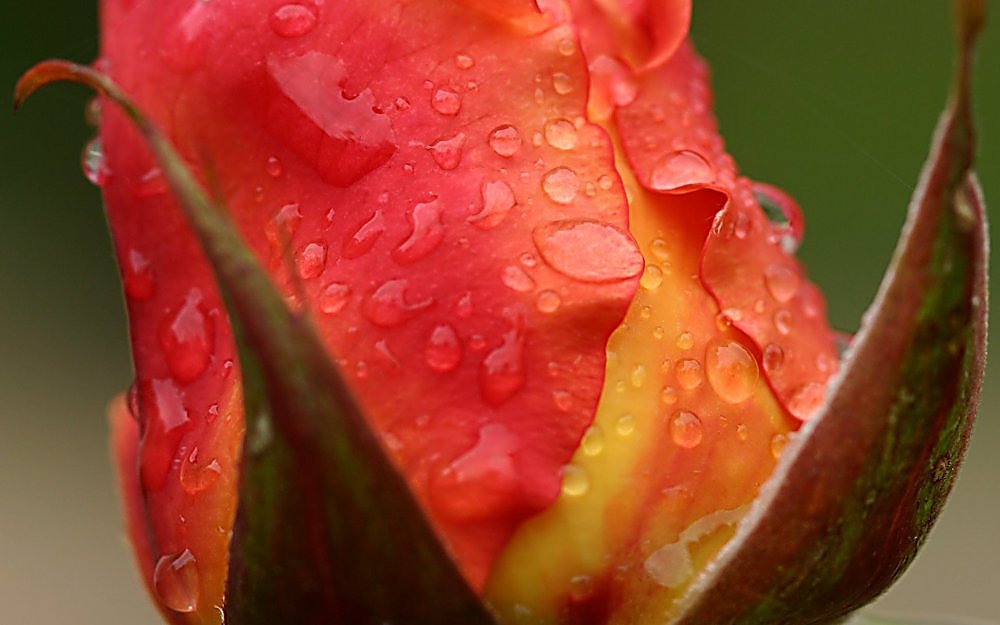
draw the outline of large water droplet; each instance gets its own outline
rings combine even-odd
[[[269,17],[269,24],[273,31],[281,37],[292,38],[302,36],[314,30],[317,24],[318,18],[316,11],[313,7],[295,3],[288,3],[274,10]]]
[[[435,371],[446,372],[454,370],[462,360],[462,344],[454,328],[448,324],[443,324],[435,327],[430,336],[425,347],[425,359],[429,367]]]
[[[381,235],[385,232],[386,228],[383,212],[380,209],[375,211],[373,215],[355,231],[355,233],[345,241],[342,250],[342,256],[347,259],[354,259],[362,256],[371,250]]]
[[[81,167],[86,178],[92,183],[97,186],[102,186],[106,183],[108,176],[108,172],[103,149],[103,145],[99,137],[95,137],[86,144],[82,153],[81,160]]]
[[[439,113],[443,115],[452,116],[457,115],[461,108],[462,102],[462,96],[455,91],[449,88],[439,88],[434,93],[431,100],[431,106]]]
[[[799,278],[797,273],[790,267],[784,264],[771,264],[765,268],[764,273],[765,282],[768,290],[776,301],[783,303],[790,301],[794,297],[798,290],[799,284]]]
[[[408,302],[407,297],[408,282],[404,279],[386,281],[371,295],[364,307],[365,316],[374,324],[383,327],[394,327],[402,324],[433,304],[433,299],[429,297],[416,302]]]
[[[440,139],[427,148],[435,162],[442,170],[453,170],[458,167],[461,161],[463,149],[466,137],[464,133],[459,133],[447,139]]]
[[[546,140],[551,146],[561,150],[572,150],[577,145],[577,133],[576,128],[571,121],[564,119],[558,119],[547,122],[544,128],[544,135]]]
[[[439,246],[444,237],[445,229],[441,220],[442,208],[441,202],[436,198],[430,201],[416,204],[409,214],[411,232],[407,239],[397,248],[392,252],[392,256],[399,264],[410,264],[426,256]]]
[[[325,287],[320,293],[318,299],[319,308],[324,314],[333,315],[339,313],[349,301],[351,290],[349,285],[337,282],[332,282]]]
[[[126,255],[123,267],[123,284],[126,295],[131,299],[137,301],[146,301],[152,296],[155,289],[155,281],[151,265],[148,259],[136,250],[130,249]]]
[[[503,157],[510,157],[517,153],[520,148],[522,143],[522,139],[520,134],[515,127],[509,124],[505,124],[495,128],[490,134],[488,141],[494,152]]]
[[[506,427],[500,424],[486,424],[479,431],[479,438],[474,446],[449,464],[431,483],[430,494],[432,505],[448,518],[461,522],[480,521],[484,519],[501,518],[518,506],[523,505],[519,497],[522,485],[515,458],[523,446],[518,438]]]
[[[502,181],[491,181],[484,183],[482,188],[483,208],[479,213],[468,218],[469,222],[484,230],[488,230],[496,227],[502,222],[516,203],[513,191],[507,183]]]
[[[216,459],[205,459],[200,457],[199,449],[195,447],[181,465],[180,472],[180,480],[183,490],[191,496],[205,491],[217,481],[222,471],[220,464]]]
[[[637,276],[643,269],[644,260],[631,235],[610,224],[591,220],[566,220],[551,222],[534,229],[533,240],[543,259],[555,270],[574,279],[586,282],[611,282],[624,280]]]
[[[204,309],[201,291],[193,288],[188,294],[183,304],[166,317],[159,330],[159,342],[172,375],[181,384],[191,383],[203,373],[209,364],[214,349],[215,333],[214,325]]]
[[[509,399],[524,386],[526,379],[524,368],[524,319],[520,315],[514,316],[507,314],[512,327],[503,335],[502,343],[488,354],[481,364],[479,377],[481,393],[486,403],[498,407]]]
[[[732,341],[712,340],[706,350],[706,371],[709,382],[719,397],[729,403],[736,404],[744,401],[753,394],[759,375],[758,366],[753,356],[742,344]]]
[[[195,556],[186,548],[183,552],[161,556],[158,560],[153,573],[153,586],[157,596],[163,605],[176,612],[185,613],[194,612],[198,604],[200,589],[199,575]]]
[[[675,413],[670,422],[669,426],[671,437],[675,444],[682,448],[689,449],[696,447],[701,443],[704,432],[704,427],[699,417],[692,412],[683,410]]]
[[[566,167],[558,167],[551,170],[544,175],[542,179],[542,188],[546,195],[554,202],[565,205],[572,203],[578,193],[580,185],[579,179],[575,171]]]
[[[660,191],[673,191],[683,189],[693,185],[708,184],[715,180],[715,173],[710,164],[698,153],[688,150],[681,150],[666,154],[654,168],[651,174],[651,185],[653,189]]]
[[[300,249],[295,256],[296,265],[299,276],[303,279],[311,279],[319,277],[324,271],[326,267],[327,257],[327,242],[319,240],[307,244]]]

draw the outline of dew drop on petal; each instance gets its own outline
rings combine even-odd
[[[652,291],[658,289],[661,285],[663,281],[663,274],[661,269],[655,265],[647,265],[644,270],[640,279],[640,286],[645,289]]]
[[[275,156],[269,156],[265,164],[265,170],[268,175],[274,178],[282,176],[284,169],[283,165],[279,158]]]
[[[576,280],[595,283],[622,281],[637,276],[643,269],[644,261],[631,235],[610,224],[591,220],[564,220],[551,222],[536,228],[533,233],[533,240],[543,260],[556,271]]]
[[[524,319],[518,316],[510,320],[512,326],[504,334],[500,345],[488,353],[481,364],[479,377],[481,394],[486,403],[492,406],[499,406],[508,400],[523,387],[526,382],[524,367]]]
[[[616,432],[621,436],[628,436],[635,430],[635,419],[633,415],[626,413],[619,417],[616,422]]]
[[[672,440],[680,447],[686,449],[691,449],[698,446],[702,440],[704,432],[704,427],[699,417],[692,412],[684,410],[681,410],[674,414],[670,421],[669,428]]]
[[[604,434],[599,426],[593,425],[587,429],[580,443],[581,448],[586,455],[593,457],[601,454],[605,446],[605,439]]]
[[[715,172],[709,163],[698,153],[688,150],[680,150],[668,154],[662,158],[652,171],[650,180],[652,188],[659,191],[672,191],[688,187],[692,185],[709,184],[715,180]]]
[[[773,316],[774,325],[778,332],[784,335],[787,335],[791,333],[792,316],[788,310],[783,309],[777,311]]]
[[[678,361],[675,367],[675,376],[679,385],[684,389],[688,390],[692,390],[698,387],[703,381],[703,372],[701,364],[698,360],[692,359],[683,359]]]
[[[736,404],[743,402],[751,396],[756,386],[759,376],[758,366],[752,354],[742,345],[735,341],[716,340],[710,342],[706,350],[705,368],[708,380],[718,396],[727,403]]]
[[[571,76],[563,72],[557,72],[552,75],[552,85],[555,92],[560,95],[567,95],[573,91],[573,82]]]
[[[762,360],[765,371],[770,374],[779,371],[784,361],[784,353],[781,347],[774,343],[769,343],[763,350]]]
[[[503,157],[511,157],[519,151],[522,143],[522,139],[520,134],[515,127],[509,124],[504,124],[493,129],[490,134],[488,141],[490,146],[495,153]]]
[[[405,279],[389,280],[376,289],[367,301],[363,309],[365,316],[374,324],[381,327],[394,327],[402,324],[433,304],[433,299],[429,297],[415,302],[409,300],[407,295],[408,283]]]
[[[812,417],[814,413],[818,410],[823,403],[825,398],[825,386],[816,382],[808,382],[797,389],[789,400],[787,406],[790,412],[798,419],[805,421]]]
[[[799,287],[799,278],[796,272],[791,268],[784,264],[771,264],[765,268],[764,273],[765,283],[770,293],[775,300],[781,303],[785,303],[791,300],[797,292]]]
[[[173,378],[182,384],[191,383],[201,375],[208,366],[215,346],[215,332],[214,325],[204,309],[201,291],[193,288],[183,302],[174,312],[165,318],[159,329],[159,342]]]
[[[548,121],[544,128],[544,136],[549,145],[561,150],[571,150],[576,147],[577,141],[577,130],[573,123],[565,119],[556,119]]]
[[[555,203],[566,205],[572,203],[578,193],[580,186],[580,182],[576,172],[567,167],[557,167],[547,172],[542,179],[542,188],[546,195]]]
[[[520,451],[522,443],[508,428],[500,424],[493,423],[480,427],[478,442],[451,462],[435,476],[431,477],[429,493],[431,505],[447,518],[461,522],[480,521],[484,519],[501,517],[511,512],[511,506],[518,506],[522,480],[514,459]]]
[[[432,332],[425,347],[425,361],[430,368],[439,372],[448,372],[454,370],[462,360],[462,344],[454,328],[446,323],[435,327]]]
[[[326,267],[327,257],[327,245],[325,241],[320,240],[308,243],[304,246],[296,253],[295,258],[296,267],[299,275],[302,279],[311,279],[321,276]]]
[[[482,191],[483,207],[478,213],[468,218],[468,221],[483,230],[490,230],[502,223],[516,203],[513,191],[507,183],[502,181],[490,181],[483,184]]]
[[[562,474],[562,491],[564,495],[571,497],[579,497],[584,495],[590,490],[590,479],[585,468],[574,464],[569,464],[563,467]]]
[[[200,583],[196,560],[194,555],[186,548],[183,552],[161,556],[158,560],[153,573],[153,585],[157,596],[166,607],[176,612],[185,613],[193,612],[197,608]]]
[[[527,292],[535,289],[535,282],[524,270],[515,265],[509,265],[501,271],[501,279],[504,285],[513,290],[519,292]]]
[[[462,319],[468,319],[474,314],[474,308],[471,293],[467,292],[460,297],[455,306],[455,314]]]
[[[358,258],[369,252],[384,232],[386,228],[383,212],[379,209],[364,223],[356,230],[354,234],[345,241],[342,250],[342,256],[347,259],[353,259]]]
[[[208,489],[217,481],[222,471],[220,464],[216,459],[205,459],[200,457],[199,450],[196,446],[182,463],[180,469],[180,482],[185,492],[190,495],[195,495]]]
[[[536,307],[541,313],[550,314],[556,312],[560,306],[561,300],[559,296],[555,291],[549,290],[542,290],[536,297]]]
[[[459,133],[451,137],[444,139],[440,139],[427,148],[436,164],[443,170],[449,171],[457,168],[461,161],[463,149],[466,137],[464,133]]]
[[[270,27],[277,35],[287,38],[292,38],[305,35],[315,29],[318,19],[315,10],[310,6],[294,3],[288,3],[278,8],[272,12],[269,18]]]
[[[407,239],[397,248],[392,253],[393,260],[401,264],[410,264],[428,255],[439,246],[445,235],[445,228],[441,220],[442,208],[441,202],[436,198],[430,201],[416,204],[409,214],[409,218],[411,225],[411,232]]]
[[[152,296],[155,289],[155,281],[150,261],[137,250],[132,249],[127,252],[122,269],[124,291],[129,298],[135,301],[146,301]]]
[[[86,178],[93,184],[97,186],[102,186],[106,183],[108,176],[108,171],[105,159],[102,142],[99,138],[95,137],[85,145],[81,158],[81,167]]]
[[[431,105],[438,113],[448,116],[453,116],[457,115],[461,108],[462,102],[462,96],[450,88],[439,88],[434,93],[431,100]]]
[[[780,458],[788,442],[788,438],[786,435],[778,433],[773,436],[771,442],[770,449],[773,456],[776,460]]]
[[[470,56],[466,54],[457,54],[454,59],[456,67],[460,69],[469,69],[474,66],[474,59]]]
[[[318,302],[319,308],[324,314],[333,315],[338,313],[345,308],[349,300],[351,290],[349,286],[345,284],[337,282],[332,282],[324,287],[318,297]]]

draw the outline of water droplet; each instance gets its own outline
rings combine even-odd
[[[521,492],[523,480],[519,474],[515,458],[522,446],[520,440],[505,426],[494,423],[485,425],[479,431],[479,437],[475,445],[454,460],[435,476],[431,478],[429,493],[432,505],[445,516],[456,521],[466,522],[505,517],[522,505]]]
[[[631,383],[634,388],[641,388],[645,383],[647,376],[647,370],[645,366],[641,364],[636,364],[631,372],[630,379]]]
[[[432,108],[442,115],[453,116],[457,115],[461,108],[462,102],[462,96],[450,88],[438,88],[432,96],[431,102]]]
[[[336,282],[332,282],[325,287],[320,293],[318,297],[318,302],[320,310],[325,314],[332,315],[339,313],[347,304],[349,300],[351,289],[347,284]]]
[[[669,250],[668,245],[665,240],[658,238],[653,240],[650,247],[652,254],[657,260],[664,261],[668,259],[669,255]]]
[[[85,177],[93,184],[100,187],[106,183],[109,174],[106,163],[102,143],[99,137],[95,137],[86,144],[82,153],[81,164]]]
[[[710,164],[698,153],[688,150],[681,150],[666,154],[654,168],[651,174],[651,185],[653,189],[660,191],[672,191],[685,188],[693,185],[708,184],[715,180],[715,173]]]
[[[622,436],[628,436],[635,430],[635,417],[631,414],[623,414],[616,420],[616,432]]]
[[[152,296],[155,289],[155,281],[151,265],[148,259],[136,250],[130,249],[126,255],[123,267],[123,284],[126,295],[131,299],[137,301],[146,301]]]
[[[663,274],[661,269],[655,265],[647,265],[644,270],[640,280],[640,284],[644,289],[651,290],[657,290],[663,281]]]
[[[757,363],[749,351],[738,342],[714,339],[706,348],[706,371],[709,382],[716,393],[722,400],[732,404],[741,403],[751,396],[755,388],[759,375]]]
[[[509,265],[502,270],[501,279],[504,285],[513,290],[519,292],[528,292],[535,288],[535,281],[522,269],[514,265]]]
[[[675,374],[678,384],[683,388],[687,390],[692,390],[698,387],[702,383],[703,375],[701,363],[697,360],[691,359],[682,359],[675,365]]]
[[[790,334],[791,330],[792,318],[791,313],[787,310],[783,309],[778,311],[774,314],[774,325],[778,332],[784,335]]]
[[[266,173],[273,178],[277,178],[283,175],[284,169],[283,165],[279,158],[275,156],[269,156],[266,161],[265,168]]]
[[[440,139],[427,148],[436,164],[443,170],[449,171],[457,168],[461,161],[463,149],[466,137],[464,133],[459,133],[447,139]]]
[[[167,183],[163,176],[162,171],[159,167],[152,167],[140,177],[138,181],[131,185],[129,190],[133,196],[138,199],[143,199],[157,196],[166,192],[169,188]]]
[[[403,97],[397,97],[394,101],[394,106],[398,111],[403,112],[410,110],[411,104],[407,98]]]
[[[559,53],[564,56],[570,56],[574,54],[576,50],[576,44],[572,39],[568,38],[562,38],[558,43],[558,49]]]
[[[343,257],[347,259],[355,259],[369,252],[386,229],[385,221],[382,210],[378,208],[369,219],[358,228],[352,236],[345,241],[342,250]]]
[[[462,319],[467,319],[471,317],[474,311],[474,308],[472,300],[472,296],[470,292],[466,292],[458,300],[455,307],[455,312],[458,317]]]
[[[199,449],[195,447],[180,466],[180,482],[185,492],[190,495],[195,495],[208,489],[217,481],[222,472],[221,466],[215,458],[207,460],[199,458]]]
[[[676,404],[678,400],[678,396],[676,391],[673,387],[669,386],[664,386],[661,392],[661,400],[664,404],[669,405]]]
[[[614,183],[613,179],[607,175],[602,175],[598,180],[598,185],[601,189],[606,191],[611,189]]]
[[[778,433],[773,436],[770,447],[772,455],[776,460],[780,458],[788,442],[788,438],[785,434]]]
[[[509,124],[504,124],[491,131],[488,141],[494,152],[503,157],[510,157],[517,153],[520,148],[522,143],[522,139],[520,134],[515,127]]]
[[[580,186],[579,178],[573,170],[566,167],[558,167],[551,170],[544,175],[542,179],[542,187],[544,192],[550,199],[558,204],[566,205],[572,203],[576,196]]]
[[[595,582],[592,576],[584,574],[574,576],[570,579],[569,588],[570,598],[576,602],[581,602],[585,601],[594,594],[595,588]],[[537,619],[527,619],[519,622],[533,622]],[[529,613],[529,617],[534,616]]]
[[[736,431],[738,439],[742,442],[745,442],[749,438],[748,428],[746,424],[741,423],[737,426]]]
[[[812,417],[816,410],[820,408],[825,399],[825,389],[824,385],[814,382],[808,382],[797,389],[789,400],[787,406],[790,412],[797,418],[803,421],[807,420]]]
[[[513,191],[507,183],[502,181],[490,181],[483,184],[482,191],[483,207],[480,212],[468,218],[468,221],[483,230],[489,230],[499,225],[506,217],[516,203]]]
[[[539,311],[546,314],[550,314],[557,311],[561,304],[561,300],[559,296],[555,291],[549,290],[542,290],[536,297],[536,306]]]
[[[674,414],[669,426],[671,437],[675,444],[685,449],[691,449],[698,446],[702,441],[704,430],[702,422],[693,412],[682,410]]]
[[[577,465],[571,464],[563,466],[562,473],[562,493],[567,496],[572,497],[579,497],[585,495],[588,491],[590,487],[590,479],[585,469]]]
[[[785,303],[791,300],[798,290],[799,284],[799,278],[796,272],[789,266],[782,264],[773,264],[766,267],[764,271],[764,275],[766,286],[773,297],[780,303]]]
[[[568,412],[572,407],[573,402],[572,395],[566,391],[559,391],[557,390],[552,393],[554,403],[557,409],[562,412]]]
[[[781,347],[774,343],[770,343],[763,349],[763,365],[766,372],[773,373],[780,369],[784,360],[784,353]]]
[[[589,65],[591,84],[588,105],[588,110],[591,114],[592,119],[601,120],[607,119],[617,106],[627,106],[636,100],[638,89],[632,70],[616,59],[603,54],[597,56]]]
[[[599,426],[593,425],[587,429],[581,441],[581,448],[585,454],[592,457],[600,454],[603,450],[605,446],[605,438],[603,432]]]
[[[192,289],[188,294],[183,304],[165,318],[159,329],[159,342],[173,378],[182,384],[191,383],[201,375],[209,365],[214,348],[215,328],[203,307],[201,290]]]
[[[457,54],[455,57],[455,64],[458,68],[463,69],[469,69],[474,66],[474,59],[470,56],[466,54]]]
[[[161,556],[158,560],[153,573],[153,585],[157,596],[166,607],[176,612],[185,613],[194,612],[198,605],[200,582],[195,556],[186,548],[183,552]]]
[[[588,220],[565,220],[551,222],[535,229],[533,233],[534,242],[543,260],[557,271],[573,279],[585,282],[615,282],[635,277],[642,271],[644,261],[631,235],[610,224]]]
[[[295,259],[298,274],[303,279],[311,279],[319,277],[324,271],[326,267],[327,257],[327,245],[325,241],[319,240],[304,245],[296,254]]]
[[[544,135],[546,140],[551,146],[561,150],[572,150],[577,145],[577,132],[573,123],[565,119],[557,119],[548,121],[544,128]]]
[[[462,360],[462,345],[455,330],[451,325],[443,324],[435,327],[432,332],[425,347],[425,360],[430,368],[439,372],[446,372],[454,370]]]
[[[687,350],[692,348],[694,343],[693,335],[689,332],[686,331],[677,336],[676,343],[677,348],[683,350]]]
[[[282,37],[291,38],[302,36],[314,30],[317,24],[318,17],[313,7],[294,3],[290,3],[282,6],[270,14],[269,23],[274,33]]]
[[[364,312],[367,318],[374,324],[381,327],[394,327],[402,324],[433,304],[433,299],[429,297],[415,303],[407,301],[408,282],[404,279],[388,280],[375,290],[364,306]]]
[[[571,76],[563,72],[557,72],[552,75],[552,85],[555,92],[560,95],[567,95],[573,91],[573,82]]]
[[[410,264],[426,256],[439,246],[444,237],[445,229],[441,220],[442,208],[441,202],[436,198],[430,201],[416,204],[410,212],[409,219],[411,226],[411,232],[407,239],[397,248],[392,253],[393,260],[401,264]]]
[[[502,343],[488,354],[482,362],[479,376],[481,392],[485,402],[493,406],[499,406],[505,402],[524,386],[526,379],[524,368],[524,319],[520,316],[513,316],[508,313],[511,328],[502,336]]]

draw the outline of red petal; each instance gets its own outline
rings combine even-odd
[[[606,341],[630,302],[643,261],[627,232],[625,201],[606,134],[586,121],[585,65],[567,25],[530,36],[521,28],[496,28],[497,13],[445,2],[340,2],[335,9],[303,2],[307,15],[260,1],[226,5],[193,1],[163,4],[106,2],[104,51],[111,73],[196,164],[206,164],[245,235],[296,304],[313,310],[326,343],[352,377],[364,408],[473,583],[480,584],[499,549],[521,521],[551,503],[559,491],[559,473],[591,420],[603,382]],[[134,190],[150,169],[145,151],[118,114],[109,110],[102,127],[110,174],[105,191],[115,241],[123,260],[133,248],[142,254],[156,280],[152,296],[129,302],[137,373],[160,396],[162,409],[183,405],[188,416],[161,410],[155,445],[143,449],[144,462],[157,458],[147,504],[161,552],[179,547],[175,539],[191,539],[191,513],[223,505],[208,494],[222,491],[222,483],[191,498],[179,490],[176,466],[213,432],[206,409],[227,392],[226,363],[233,355],[231,335],[210,276],[172,200],[164,195],[137,198]],[[176,319],[184,309],[183,335],[165,343],[156,338],[167,318]],[[164,348],[193,345],[197,358],[170,359]],[[238,442],[238,407],[232,423],[217,445]],[[592,254],[609,254],[616,262],[594,269]],[[590,255],[567,253],[565,237]],[[207,329],[190,331],[191,319],[203,319]],[[224,546],[212,543],[213,558],[224,557]],[[532,9],[529,3],[509,2],[502,7]],[[150,394],[143,411],[158,405]]]

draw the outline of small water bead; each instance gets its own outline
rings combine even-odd
[[[346,284],[338,282],[332,282],[325,287],[320,293],[318,297],[318,302],[320,310],[325,314],[332,315],[336,314],[343,310],[349,301],[351,290],[350,286]]]
[[[535,282],[524,270],[517,266],[513,265],[509,265],[502,270],[501,279],[504,285],[513,290],[519,292],[529,292],[535,288]]]
[[[632,237],[627,233],[610,224],[588,220],[565,220],[550,222],[533,230],[533,240],[543,260],[555,270],[575,280],[600,283],[620,281],[634,277],[642,271],[643,259]]]
[[[461,161],[466,135],[463,133],[459,133],[451,137],[444,139],[440,139],[432,144],[427,148],[436,164],[443,170],[448,171],[456,169]]]
[[[656,326],[653,330],[652,334],[654,338],[658,340],[662,340],[665,336],[665,329],[661,326]]]
[[[764,269],[764,277],[767,288],[776,301],[781,303],[785,303],[791,300],[797,292],[799,287],[799,278],[797,273],[792,268],[787,265],[781,264],[771,264]]]
[[[450,88],[439,88],[433,95],[431,101],[431,105],[438,113],[448,116],[453,116],[457,115],[461,108],[462,102],[462,96]]]
[[[494,407],[503,404],[525,385],[526,379],[524,368],[524,318],[511,319],[512,326],[503,336],[502,343],[485,356],[480,368],[480,391],[486,403]]]
[[[715,339],[706,348],[706,371],[709,382],[716,393],[722,400],[732,404],[742,403],[752,395],[759,377],[758,365],[752,354],[742,345],[735,341],[726,341]]]
[[[310,6],[294,3],[289,3],[278,8],[270,15],[269,23],[274,33],[282,37],[291,38],[305,35],[314,30],[317,24],[318,17],[314,9]]]
[[[342,250],[342,256],[347,259],[353,259],[358,258],[370,251],[386,229],[383,211],[378,208],[367,221],[360,225],[353,235],[345,241]]]
[[[667,242],[661,238],[656,238],[651,243],[650,250],[654,258],[660,261],[666,261],[669,257],[669,248]]]
[[[393,259],[400,264],[410,264],[428,255],[439,246],[445,235],[445,229],[441,219],[443,207],[439,200],[436,198],[430,201],[416,204],[408,215],[410,223],[412,229],[407,239],[392,252]]]
[[[439,372],[448,372],[454,370],[462,360],[462,344],[454,328],[448,324],[443,324],[435,327],[431,334],[425,347],[425,361],[430,368]]]
[[[490,181],[483,184],[482,192],[483,207],[478,213],[468,218],[468,222],[483,230],[491,230],[502,223],[516,203],[513,191],[507,183],[502,181]]]
[[[412,105],[408,99],[404,97],[397,97],[393,104],[397,111],[404,112],[410,110]]]
[[[663,283],[663,274],[661,269],[655,265],[646,265],[646,266],[640,279],[640,286],[645,289],[650,290],[656,290]]]
[[[573,123],[565,119],[557,119],[548,121],[544,128],[544,136],[549,145],[561,150],[571,150],[577,146],[577,130]]]
[[[319,240],[307,244],[298,251],[295,258],[296,265],[299,276],[303,279],[310,279],[318,277],[323,273],[326,267],[327,257],[327,245],[325,241]]]
[[[568,412],[572,407],[573,402],[571,393],[565,391],[554,391],[552,394],[554,405],[555,403],[556,408],[562,412]]]
[[[669,405],[673,405],[677,403],[678,399],[678,395],[676,391],[673,387],[669,386],[664,386],[661,392],[661,400],[664,404]]]
[[[701,363],[697,360],[693,359],[682,359],[675,365],[675,376],[679,385],[686,390],[692,390],[700,386],[703,380],[703,372]]]
[[[605,438],[603,432],[599,426],[593,425],[587,429],[581,441],[581,448],[585,454],[592,457],[600,454],[603,450],[605,446]]]
[[[555,203],[566,205],[572,203],[578,193],[580,185],[579,179],[575,171],[566,167],[557,167],[547,172],[542,179],[542,188],[546,195]]]
[[[783,309],[776,312],[773,317],[774,325],[778,332],[784,335],[788,335],[791,332],[792,316],[788,310]]]
[[[784,361],[784,352],[780,346],[774,343],[769,343],[764,349],[762,358],[765,371],[769,373],[773,373],[781,369]]]
[[[515,127],[509,124],[504,124],[493,129],[490,134],[488,141],[490,146],[495,153],[503,157],[511,157],[519,151],[522,143],[522,139],[520,134]]]
[[[640,317],[643,319],[650,319],[652,315],[652,308],[647,305],[643,305],[640,309]]]
[[[524,252],[519,256],[519,260],[524,267],[528,268],[532,268],[536,267],[538,263],[537,259],[534,255],[529,252]]]
[[[126,255],[123,267],[123,285],[126,295],[131,299],[137,301],[144,301],[152,297],[155,289],[155,281],[150,261],[137,250],[131,249]]]
[[[562,493],[567,496],[572,497],[579,497],[584,495],[590,490],[590,479],[585,469],[579,466],[573,464],[569,464],[563,467],[562,474]]]
[[[804,421],[812,417],[814,413],[818,410],[825,400],[825,389],[824,385],[814,382],[808,382],[797,389],[789,400],[787,406],[790,412],[797,418]]]
[[[265,170],[268,175],[274,178],[282,176],[284,169],[283,165],[278,157],[274,156],[271,156],[266,159]]]
[[[786,435],[778,433],[773,436],[770,447],[772,455],[776,460],[780,458],[788,442],[788,438]]]
[[[108,172],[101,140],[95,137],[85,145],[81,158],[81,167],[86,178],[93,184],[97,186],[102,186],[107,182]]]
[[[559,296],[555,291],[549,290],[542,290],[535,298],[536,307],[541,313],[550,314],[556,312],[559,308],[561,304],[561,300]]]
[[[631,414],[626,413],[620,416],[616,421],[615,428],[617,433],[621,436],[627,436],[633,433],[635,428],[635,417]]]
[[[704,427],[699,417],[692,412],[684,410],[675,413],[670,422],[669,427],[672,440],[680,447],[686,449],[691,449],[696,447],[701,443],[704,433]]]
[[[582,602],[593,596],[595,589],[595,581],[593,577],[585,574],[573,576],[569,582],[569,594],[571,599],[576,602]],[[517,622],[536,622],[537,619],[525,619]],[[530,614],[525,615],[529,617],[534,616]]]
[[[215,458],[207,460],[199,458],[199,450],[196,446],[181,465],[180,470],[180,482],[185,492],[190,495],[195,495],[206,490],[216,482],[222,473],[222,467]]]
[[[470,292],[466,292],[460,297],[455,306],[455,314],[462,319],[467,319],[471,317],[474,311],[474,308],[472,300],[472,296]]]
[[[641,388],[644,384],[647,378],[647,370],[645,366],[641,364],[636,364],[633,369],[630,376],[630,382],[634,388]]]
[[[676,345],[678,349],[685,350],[691,349],[693,347],[694,341],[693,335],[689,332],[684,331],[679,335],[676,340]]]
[[[385,282],[374,291],[366,303],[363,310],[367,318],[374,324],[381,327],[394,327],[402,324],[433,304],[433,299],[429,297],[415,302],[408,301],[407,291],[409,284],[404,278]]]
[[[200,591],[200,581],[195,556],[186,548],[183,552],[161,556],[154,569],[153,578],[153,586],[157,596],[166,607],[176,612],[183,613],[193,612],[197,607]]]
[[[572,39],[568,38],[562,38],[558,43],[558,51],[561,55],[566,56],[570,56],[574,54],[576,50],[576,44]]]
[[[211,359],[215,344],[215,328],[202,303],[203,297],[199,289],[191,289],[183,302],[171,315],[166,317],[161,325],[158,338],[172,376],[176,380],[182,384],[189,384],[199,377],[206,369]]]
[[[474,65],[474,60],[470,55],[460,53],[455,56],[455,65],[460,69],[471,69]]]
[[[613,179],[607,175],[601,175],[598,180],[598,184],[599,188],[606,191],[611,189],[614,183]]]
[[[684,188],[692,185],[709,184],[715,180],[715,172],[706,159],[697,153],[689,150],[681,150],[666,154],[654,168],[651,174],[651,186],[657,191],[671,191]]]
[[[555,72],[552,76],[552,85],[555,92],[560,95],[567,95],[573,91],[573,81],[571,76],[563,72]]]

